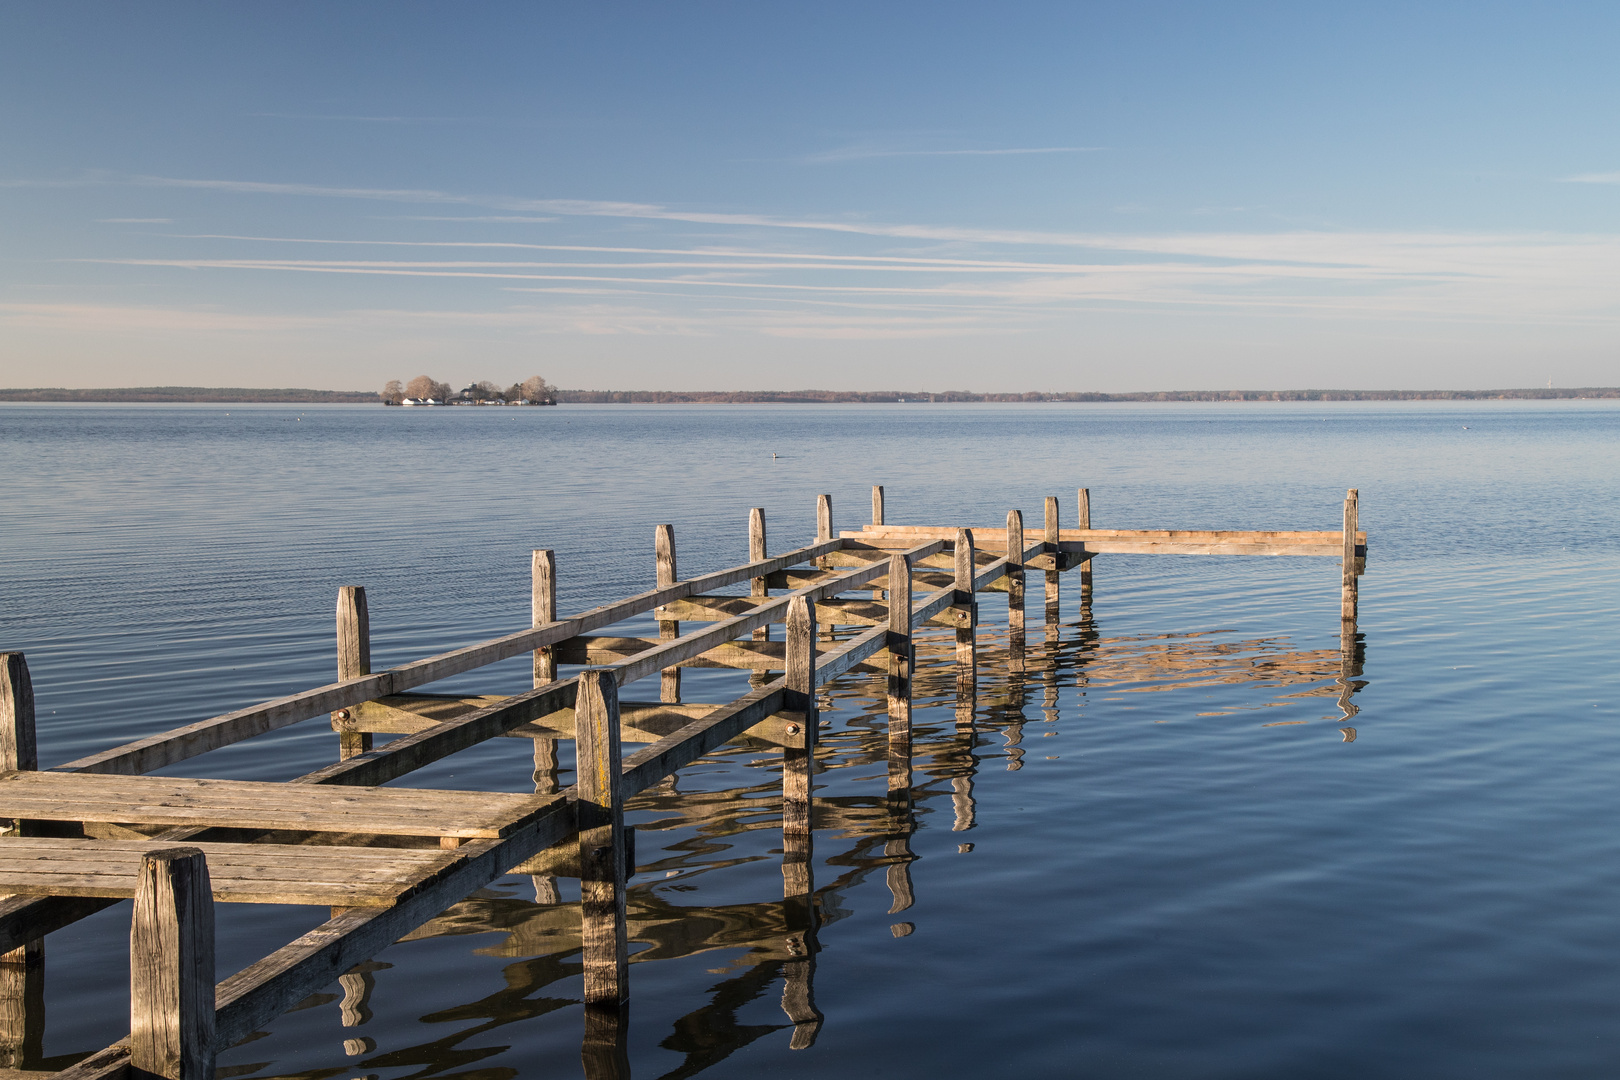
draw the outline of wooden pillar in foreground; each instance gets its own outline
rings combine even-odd
[[[1024,531],[1021,511],[1015,509],[1008,512],[1006,527],[1006,539],[1009,646],[1010,671],[1019,672],[1025,671],[1025,572],[1023,564]]]
[[[964,697],[971,698],[976,697],[976,640],[977,608],[974,581],[976,570],[974,541],[970,530],[959,529],[956,534],[954,563],[955,577],[954,583],[957,618],[956,629],[957,693],[959,700]]]
[[[577,804],[582,892],[584,995],[587,1005],[615,1005],[628,998],[626,913],[625,902],[626,868],[621,777],[620,723],[617,680],[611,669],[590,668],[580,674],[576,703]]]
[[[1044,539],[1046,555],[1051,561],[1045,572],[1045,619],[1048,624],[1056,623],[1060,616],[1060,576],[1058,568],[1060,533],[1059,506],[1056,497],[1046,497],[1044,509]]]
[[[1358,505],[1358,489],[1349,489],[1344,505],[1343,531],[1341,620],[1356,620],[1358,612],[1358,586],[1356,568],[1357,561]]]
[[[552,549],[537,549],[531,553],[531,626],[540,626],[557,620],[556,559]],[[555,794],[559,789],[558,738],[550,736],[533,738],[533,783],[535,794]],[[556,680],[558,669],[554,647],[546,646],[533,651],[533,686],[540,687]],[[536,904],[558,904],[561,900],[554,875],[531,875]]]
[[[44,939],[37,938],[0,956],[0,1068],[38,1070],[43,1053],[44,1017]],[[29,670],[23,652],[0,653],[0,771],[34,771],[38,769],[34,696]],[[33,823],[21,821],[15,823],[18,835],[34,835]]]
[[[337,657],[339,682],[371,674],[369,628],[369,615],[365,590],[363,586],[342,586],[339,591],[336,613]],[[341,732],[340,737],[340,760],[347,760],[372,749],[372,734],[368,732]],[[334,720],[346,718],[348,710],[340,710],[340,714],[334,714]]]
[[[135,1077],[161,1077],[170,1080],[213,1080],[215,1065],[215,990],[214,915],[209,875],[203,851],[193,846],[154,849],[143,856],[137,884],[131,927],[130,966],[130,1064]]]
[[[749,562],[758,562],[768,558],[766,514],[764,508],[757,507],[750,510],[749,521]],[[757,605],[768,598],[769,592],[766,576],[751,578],[750,596]],[[754,629],[752,636],[753,641],[769,641],[772,629],[767,625]],[[752,671],[749,676],[750,687],[762,686],[768,679],[767,673],[762,671]]]
[[[872,525],[885,525],[884,487],[880,485],[874,485],[872,489]]]
[[[790,602],[786,625],[784,713],[788,715],[787,733],[789,738],[783,752],[783,868],[785,897],[810,896],[814,885],[811,865],[813,829],[813,765],[819,722],[815,691],[816,633],[815,603],[807,597],[796,596]]]
[[[832,539],[833,535],[832,506],[830,494],[822,494],[817,496],[817,532],[816,539],[817,543]],[[829,569],[831,564],[824,555],[816,560],[816,565],[823,569]]]
[[[910,795],[912,757],[912,669],[914,661],[911,621],[912,599],[911,572],[908,557],[896,553],[889,560],[888,581],[889,615],[887,645],[890,655],[890,666],[887,684],[888,732],[888,790],[891,801]]]
[[[655,546],[657,586],[661,588],[675,584],[678,579],[675,540],[672,525],[665,524],[656,526]],[[681,672],[678,666],[661,670],[661,702],[678,703],[681,699]],[[674,620],[659,620],[659,636],[661,640],[670,640],[680,637],[679,622]]]
[[[1089,603],[1092,597],[1094,559],[1088,559],[1082,564],[1080,578],[1081,601],[1083,605]],[[1092,528],[1088,488],[1078,488],[1078,503],[1077,528],[1085,530]]]

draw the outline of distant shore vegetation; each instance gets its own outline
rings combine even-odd
[[[403,404],[407,398],[429,398],[439,402],[561,404],[778,404],[1040,402],[1247,402],[1620,399],[1620,387],[1490,389],[1484,390],[1280,390],[1180,391],[1117,393],[1085,392],[978,393],[963,391],[626,391],[557,389],[538,376],[503,389],[490,382],[475,383],[461,391],[423,375],[406,383],[392,380],[380,392],[315,390],[294,388],[214,388],[171,386],[88,389],[56,388],[0,388],[0,401],[17,402],[345,404],[366,403]]]

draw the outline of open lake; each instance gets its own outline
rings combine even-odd
[[[37,696],[42,766],[334,679],[333,607],[340,584],[368,587],[375,670],[527,626],[531,548],[556,550],[563,615],[652,586],[654,525],[674,524],[683,578],[746,561],[748,508],[766,507],[774,553],[812,540],[816,494],[830,491],[838,529],[868,521],[870,485],[886,485],[889,523],[998,525],[1013,507],[1038,527],[1044,495],[1057,495],[1072,527],[1077,487],[1090,487],[1095,528],[1338,529],[1345,488],[1356,487],[1369,542],[1354,679],[1342,672],[1336,559],[1101,555],[1093,601],[1082,610],[1077,572],[1064,575],[1060,625],[1043,626],[1038,575],[1030,577],[1030,672],[1014,681],[1004,664],[1005,595],[985,594],[977,711],[959,719],[948,665],[926,650],[917,685],[915,831],[897,837],[884,811],[883,683],[854,673],[831,687],[817,795],[830,808],[814,841],[822,919],[812,985],[820,1030],[796,1034],[781,1005],[790,964],[781,923],[780,756],[752,745],[727,748],[636,799],[629,1056],[637,1078],[676,1077],[1611,1077],[1620,1060],[1620,402],[1198,405],[570,406],[542,409],[385,409],[378,407],[0,405],[0,648],[26,651]],[[507,876],[220,1057],[221,1077],[532,1078],[579,1075],[581,1018],[577,880],[561,879],[561,904],[537,904],[530,877]],[[49,936],[42,1068],[60,1068],[127,1032],[128,903]],[[336,761],[337,735],[314,719],[173,768],[176,774],[283,780]],[[324,909],[219,905],[221,978],[325,919]],[[528,791],[530,743],[500,738],[407,777],[406,786]],[[531,685],[523,656],[427,689],[511,694]],[[728,700],[747,688],[746,672],[688,670],[688,701]]]

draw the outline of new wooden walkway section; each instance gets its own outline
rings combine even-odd
[[[149,1073],[178,1080],[212,1080],[216,1054],[505,873],[572,872],[581,877],[580,936],[585,959],[586,1059],[623,1052],[619,1008],[628,996],[626,880],[632,836],[623,823],[623,802],[734,738],[749,737],[782,748],[783,917],[814,938],[812,762],[820,726],[816,690],[853,670],[887,676],[889,800],[904,805],[912,786],[911,701],[918,658],[913,635],[928,624],[954,629],[955,651],[940,658],[971,710],[977,683],[978,593],[1007,593],[1009,670],[1023,671],[1026,572],[1043,573],[1048,618],[1056,619],[1059,574],[1079,567],[1083,595],[1091,589],[1091,559],[1100,554],[1328,555],[1341,559],[1341,616],[1351,627],[1365,546],[1352,490],[1340,532],[1212,532],[1090,529],[1089,491],[1079,491],[1077,528],[1061,529],[1057,499],[1046,499],[1042,529],[1026,529],[1018,510],[1001,526],[974,529],[886,524],[882,488],[874,488],[872,524],[835,536],[829,497],[818,500],[815,543],[768,557],[763,509],[749,516],[750,562],[684,581],[678,577],[673,530],[661,525],[655,535],[656,588],[614,603],[558,619],[553,553],[534,552],[531,627],[381,672],[371,672],[366,591],[349,585],[338,593],[338,682],[154,735],[40,772],[34,748],[34,696],[23,654],[6,652],[0,674],[0,817],[16,822],[0,849],[0,968],[17,974],[2,985],[20,990],[41,966],[45,935],[120,900],[133,898],[131,1035],[60,1074],[75,1079]],[[338,732],[340,761],[288,783],[158,777],[149,772],[320,715]],[[216,984],[213,960],[213,902],[308,904],[332,909],[329,921]],[[536,788],[531,794],[424,790],[385,783],[494,737],[532,741]],[[458,697],[414,693],[415,688],[530,652],[535,688],[519,695]],[[682,703],[680,670],[698,665],[750,670],[750,692],[723,704]],[[808,1045],[820,1016],[792,978],[783,1006],[802,1028],[793,1045]],[[645,613],[658,619],[658,638],[593,633]],[[574,740],[577,784],[557,790],[557,740]],[[620,701],[620,687],[658,674],[659,701]],[[851,627],[845,639],[825,640],[831,627]],[[590,666],[562,679],[559,664]],[[377,733],[399,736],[374,747]]]

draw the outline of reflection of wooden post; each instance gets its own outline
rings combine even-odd
[[[1010,671],[1018,672],[1025,670],[1025,573],[1023,563],[1024,537],[1022,513],[1016,509],[1008,512],[1006,530],[1006,542]]]
[[[657,525],[655,539],[657,586],[661,588],[672,585],[678,580],[675,542],[672,525]],[[681,672],[678,666],[662,669],[661,676],[661,702],[680,703]],[[674,620],[659,620],[659,637],[665,641],[680,637],[679,622]]]
[[[584,1011],[584,1034],[581,1051],[584,1077],[588,1080],[632,1080],[627,1048],[628,1019],[629,1003],[618,1003],[607,1005],[587,1005]]]
[[[216,1051],[214,1036],[215,1002],[214,912],[209,875],[202,850],[192,847],[170,847],[144,854],[136,889],[131,927],[130,1064],[136,1075],[146,1074],[171,1080],[213,1080]]]
[[[809,896],[813,887],[811,863],[813,832],[813,764],[819,718],[815,695],[816,621],[814,603],[808,597],[796,596],[790,602],[786,626],[784,713],[790,714],[789,744],[783,751],[783,853],[784,897]],[[800,732],[793,732],[795,714]]]
[[[957,691],[958,697],[973,697],[976,685],[976,622],[977,610],[974,580],[976,568],[973,537],[970,530],[959,529],[956,534],[954,565],[955,572],[954,587],[955,591],[954,604],[958,618],[956,631]]]
[[[1060,532],[1058,499],[1048,496],[1045,500],[1044,527],[1044,539],[1046,556],[1052,560],[1045,572],[1045,618],[1047,623],[1055,623],[1059,620],[1060,604],[1060,581],[1058,568]]]
[[[889,559],[888,581],[889,615],[887,645],[890,655],[890,666],[887,684],[887,698],[889,730],[888,789],[891,798],[908,793],[911,785],[912,739],[912,669],[914,655],[911,632],[912,593],[910,564],[906,556],[897,553]]]
[[[596,668],[581,672],[576,699],[577,810],[580,836],[583,960],[586,1004],[615,1005],[628,997],[626,912],[625,903],[626,861],[621,780],[620,720],[616,677],[611,670]]]
[[[1341,620],[1353,620],[1357,619],[1358,599],[1358,587],[1356,569],[1358,521],[1358,489],[1349,489],[1344,505]]]
[[[0,1067],[15,1069],[38,1069],[43,1050],[44,1018],[43,938],[37,938],[0,956]],[[0,653],[0,771],[35,771],[38,767],[35,723],[36,713],[30,674],[23,652]],[[33,835],[37,832],[32,822],[16,821],[17,835]]]
[[[390,964],[367,961],[355,966],[339,977],[339,983],[344,995],[340,1003],[340,1021],[343,1027],[361,1026],[372,1019],[373,1013],[369,1003],[376,986],[374,971],[389,969]]]
[[[806,1049],[813,1045],[824,1017],[816,1007],[814,999],[815,954],[819,947],[813,922],[805,931],[788,935],[785,944],[792,957],[783,964],[784,982],[781,999],[781,1007],[795,1027],[788,1048],[795,1050]]]
[[[1082,565],[1080,575],[1081,604],[1089,603],[1092,596],[1094,559],[1087,558]],[[1087,530],[1092,529],[1088,488],[1079,488],[1078,493],[1078,505],[1077,528]]]
[[[370,674],[369,616],[364,586],[342,586],[339,592],[336,618],[338,665],[338,679],[342,681]],[[341,732],[340,737],[340,758],[346,760],[372,750],[372,734],[368,732]],[[342,715],[334,714],[334,720],[346,718],[347,710],[341,710]]]

